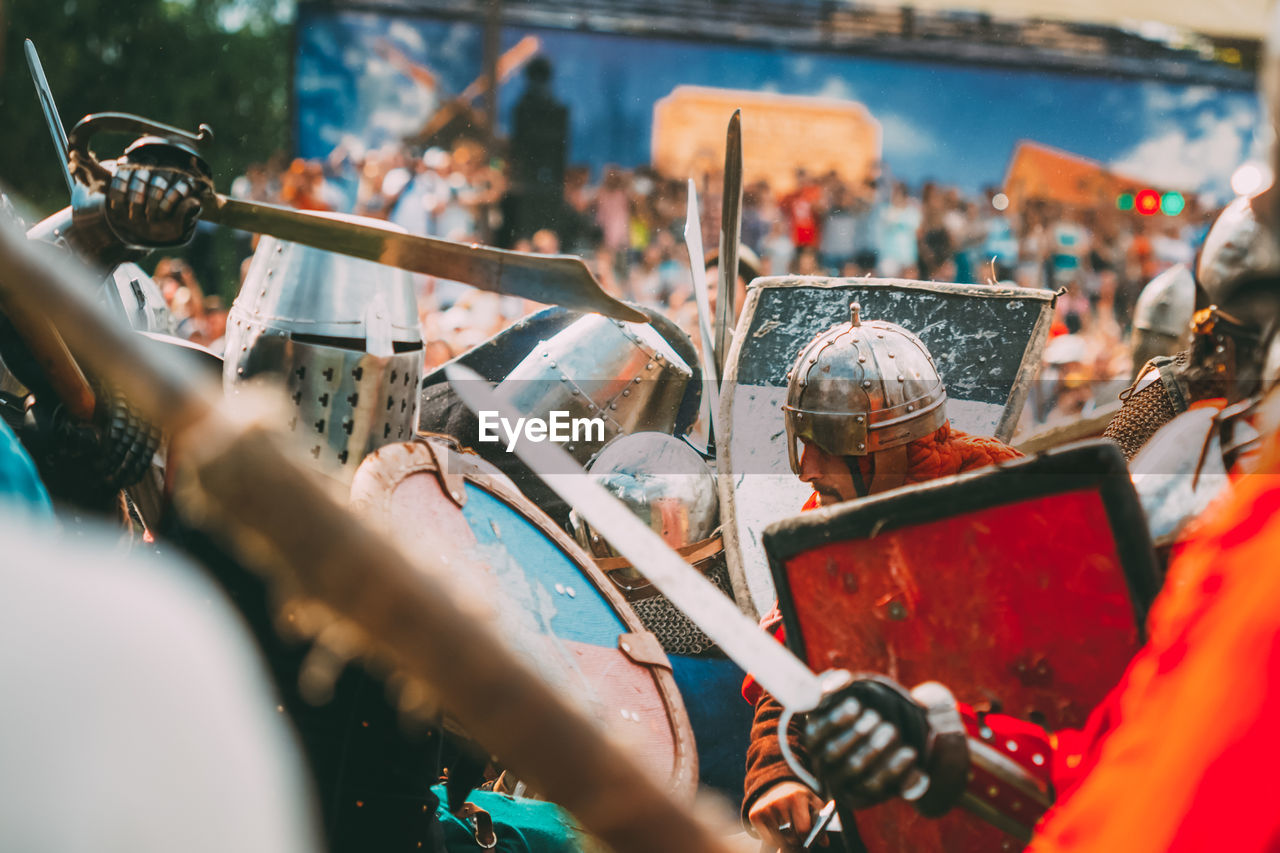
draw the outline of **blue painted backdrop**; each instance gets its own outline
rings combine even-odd
[[[840,97],[863,102],[884,127],[884,158],[894,176],[914,183],[933,178],[971,190],[1001,181],[1016,141],[1028,138],[1108,163],[1137,177],[1225,196],[1230,174],[1251,151],[1259,104],[1253,93],[1157,82],[852,57],[833,54],[565,31],[508,29],[503,32],[503,49],[534,32],[557,70],[553,88],[571,109],[571,163],[637,165],[648,161],[653,103],[682,84]],[[374,146],[419,129],[439,103],[481,75],[481,29],[474,24],[349,12],[321,12],[304,8],[300,15],[295,81],[299,154],[306,157],[325,156],[346,134]],[[387,58],[386,45],[436,74],[437,91],[416,84]],[[519,75],[499,92],[504,124],[524,85]]]

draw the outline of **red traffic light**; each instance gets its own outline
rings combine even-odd
[[[1134,200],[1134,207],[1140,214],[1149,216],[1159,212],[1161,204],[1161,197],[1159,193],[1152,189],[1143,189],[1136,193]]]

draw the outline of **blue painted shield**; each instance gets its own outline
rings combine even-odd
[[[697,759],[690,722],[672,676],[671,665],[656,638],[642,627],[633,612],[588,556],[498,470],[474,455],[462,453],[435,439],[386,446],[365,459],[352,482],[352,505],[358,512],[382,526],[407,553],[429,553],[452,570],[458,601],[509,641],[511,648],[563,695],[575,698],[581,707],[630,748],[640,763],[680,793],[692,792],[698,780]]]

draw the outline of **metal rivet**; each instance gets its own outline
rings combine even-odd
[[[861,450],[865,450],[865,444],[861,443],[860,442],[857,446],[858,450],[863,451]]]
[[[1019,745],[1013,740],[1007,740],[1005,746],[1007,751],[1012,753],[1017,751]]]
[[[630,395],[630,389],[624,389],[622,392],[622,396],[626,397]]]
[[[999,793],[999,789],[995,786],[990,786],[987,790],[988,796],[994,799],[998,797]]]
[[[986,726],[980,727],[979,733],[982,738],[987,740],[991,739],[993,734],[992,729]]]
[[[901,375],[897,375],[897,381],[901,382],[905,382],[905,378]]]
[[[1045,759],[1043,755],[1037,753],[1032,755],[1032,763],[1038,766],[1043,766]]]
[[[912,405],[908,405],[907,408],[907,412],[913,412],[914,410],[914,406]]]
[[[888,357],[892,359],[893,358],[895,357],[895,353],[891,352],[889,352],[888,355]]]
[[[866,361],[866,357],[864,356],[859,356],[858,361],[860,363],[865,363]]]
[[[636,376],[633,380],[634,385],[635,384],[639,384],[641,381],[640,377]]]
[[[649,370],[653,370],[655,366],[655,363],[651,361],[646,365],[646,369]]]
[[[1017,811],[1021,810],[1022,804],[1020,801],[1015,801],[1011,803],[1012,810]]]
[[[872,382],[869,380],[864,380],[862,384],[864,388],[869,388],[872,386]]]

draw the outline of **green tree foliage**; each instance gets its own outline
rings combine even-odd
[[[289,147],[289,115],[291,24],[281,19],[282,0],[0,0],[0,33],[3,37],[0,59],[0,184],[24,201],[28,209],[43,216],[67,204],[67,194],[26,66],[22,44],[28,36],[35,42],[66,128],[85,114],[109,110],[129,112],[193,131],[203,121],[214,127],[215,139],[206,151],[219,191],[227,192],[231,181],[248,165]],[[100,157],[116,156],[129,140],[104,137],[93,145]]]

